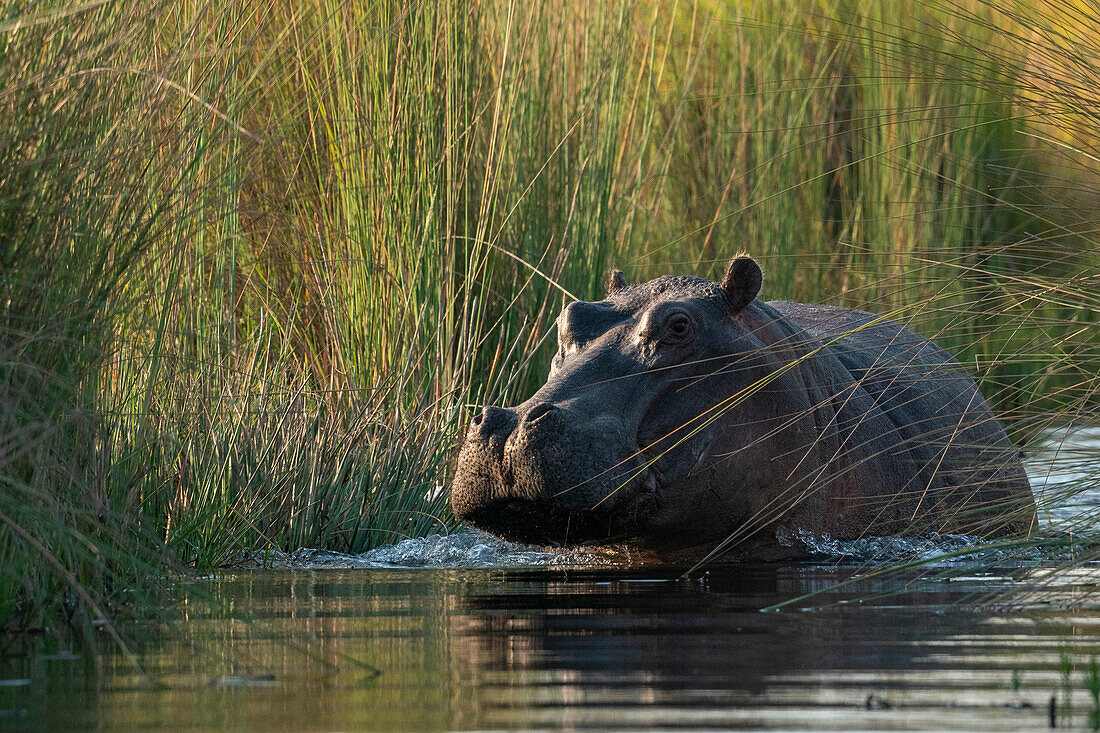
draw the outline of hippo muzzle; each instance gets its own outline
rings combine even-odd
[[[633,432],[611,415],[591,415],[577,399],[558,405],[535,398],[511,410],[489,406],[473,419],[458,458],[451,493],[452,508],[459,519],[513,541],[562,545],[593,541],[607,541],[630,533],[632,512],[623,508],[637,499],[649,476],[642,454],[632,440],[623,439]]]

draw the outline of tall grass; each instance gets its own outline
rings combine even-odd
[[[143,580],[160,566],[158,544],[145,534],[133,514],[136,477],[125,472],[118,461],[131,449],[114,441],[111,418],[97,388],[117,346],[116,318],[130,303],[128,273],[163,233],[164,193],[176,188],[175,169],[188,163],[178,159],[173,169],[149,169],[145,161],[166,136],[138,108],[154,113],[164,105],[167,90],[144,83],[140,70],[126,67],[127,48],[149,44],[149,33],[131,12],[93,9],[74,22],[63,4],[26,10],[9,6],[0,20],[0,108],[6,123],[0,137],[0,623],[7,628],[41,633],[61,617],[77,626],[110,620],[119,589],[155,585]]]
[[[49,625],[61,610],[100,613],[119,588],[142,584],[165,557],[196,568],[230,562],[239,551],[313,546],[353,552],[452,524],[441,487],[471,407],[520,400],[541,380],[553,348],[553,318],[573,298],[599,299],[608,266],[622,267],[633,280],[673,271],[716,276],[733,251],[748,250],[765,264],[765,297],[825,301],[894,313],[955,352],[1021,436],[1060,422],[1096,419],[1096,246],[1087,190],[1096,182],[1090,46],[1075,43],[1091,26],[1061,27],[1053,4],[816,2],[553,3],[495,0],[355,5],[318,0],[279,7],[247,0],[161,4],[151,1],[80,6],[8,4],[0,21],[0,101],[8,119],[0,178],[2,396],[0,617],[19,628]]]

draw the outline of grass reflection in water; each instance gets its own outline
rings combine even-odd
[[[712,571],[704,581],[676,581],[677,571],[440,569],[245,571],[202,583],[207,600],[189,600],[181,636],[146,645],[141,680],[122,657],[107,659],[101,691],[83,692],[72,662],[38,659],[28,670],[6,669],[4,678],[24,677],[31,684],[0,689],[0,705],[18,729],[72,728],[75,722],[102,729],[365,730],[610,727],[716,727],[1030,729],[1048,725],[1048,700],[1055,695],[1061,724],[1088,724],[1093,702],[1087,685],[1091,657],[1100,651],[1100,612],[1073,604],[1077,591],[1100,580],[1100,568],[1079,568],[1043,588],[1043,595],[1013,609],[965,610],[956,603],[1027,581],[1035,569],[1012,568],[938,580],[905,576],[860,580],[815,598],[819,611],[759,612],[777,601],[832,586],[858,572],[856,567],[803,564],[742,566]],[[885,594],[878,602],[837,606],[838,601]]]

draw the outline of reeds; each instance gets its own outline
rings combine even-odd
[[[0,114],[6,122],[0,137],[0,624],[9,629],[44,632],[61,618],[79,626],[104,623],[112,634],[113,603],[125,587],[158,585],[147,576],[162,566],[159,544],[144,533],[134,513],[135,479],[119,463],[129,448],[113,441],[111,406],[97,387],[109,365],[117,341],[116,320],[130,301],[129,272],[163,233],[165,199],[156,190],[173,190],[175,170],[146,168],[146,155],[164,138],[146,115],[162,108],[167,93],[124,64],[127,47],[149,44],[149,30],[129,13],[95,7],[73,16],[62,4],[21,10],[9,7],[0,24]]]
[[[765,297],[830,302],[892,313],[957,354],[1019,437],[1096,416],[1098,288],[1095,225],[1094,23],[1064,24],[1059,3],[704,2],[596,4],[496,0],[357,6],[321,0],[285,5],[231,2],[8,5],[0,23],[0,108],[8,121],[0,150],[0,441],[0,615],[13,629],[49,625],[61,610],[104,608],[122,587],[142,586],[165,557],[193,567],[229,562],[238,550],[314,546],[354,552],[452,524],[443,493],[448,460],[472,407],[521,399],[540,381],[553,349],[552,319],[570,298],[599,299],[608,266],[621,266],[632,280],[674,271],[716,276],[733,251],[748,250],[765,265]]]

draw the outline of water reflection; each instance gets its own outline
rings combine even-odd
[[[1063,606],[1083,584],[1098,581],[1096,568],[1078,569],[1049,586],[1044,598],[1011,612],[959,610],[955,603],[995,587],[1006,588],[1034,570],[1011,569],[949,579],[866,578],[812,600],[822,610],[760,613],[762,607],[849,579],[858,569],[808,565],[748,565],[712,572],[706,582],[677,582],[675,572],[438,570],[249,571],[208,582],[187,600],[181,637],[146,644],[142,657],[143,678],[122,657],[108,656],[104,683],[98,692],[81,691],[82,675],[71,662],[6,660],[3,679],[30,679],[23,687],[0,687],[0,709],[27,713],[0,719],[4,729],[369,730],[614,727],[618,728],[705,727],[1034,729],[1047,726],[1048,699],[1057,694],[1060,716],[1066,669],[1079,724],[1092,703],[1084,684],[1090,656],[1100,651],[1100,612]],[[856,606],[842,602],[875,596],[877,600]]]

